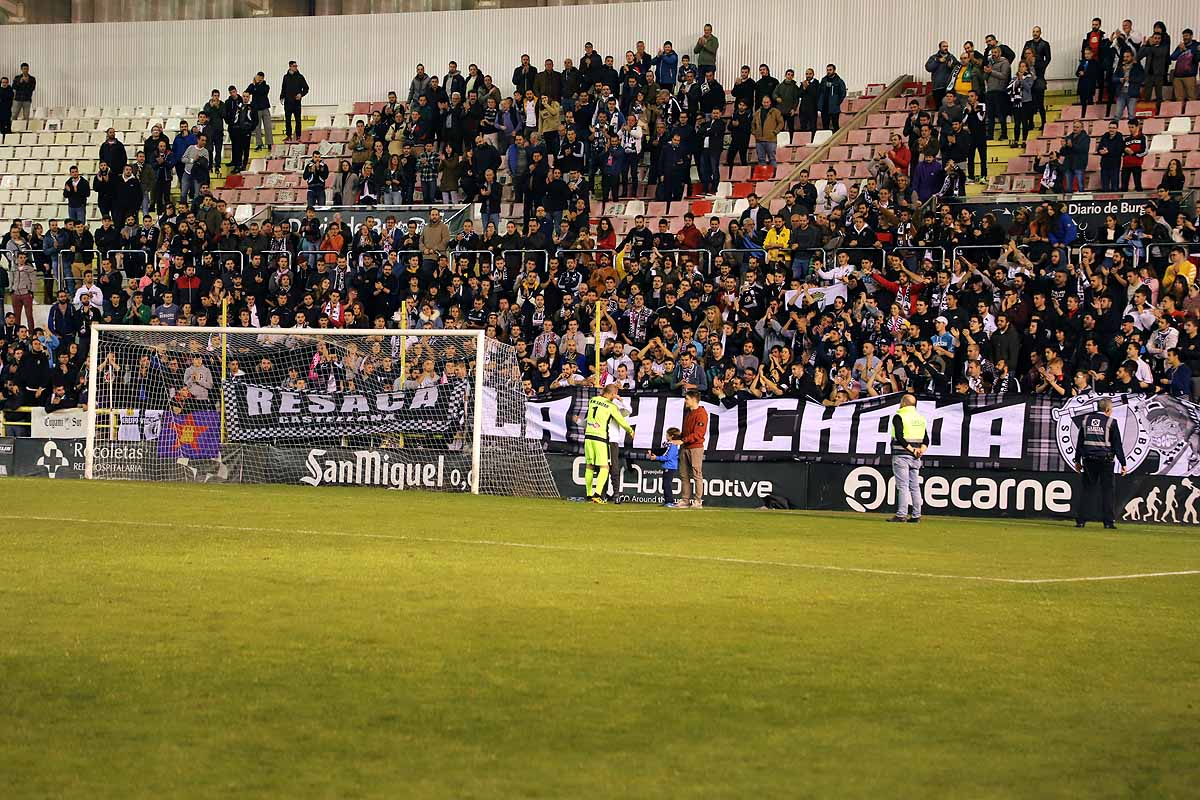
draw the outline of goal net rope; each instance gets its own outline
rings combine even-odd
[[[545,497],[558,495],[541,441],[526,438],[526,403],[515,349],[472,331],[335,330],[303,328],[226,328],[100,325],[92,341],[87,435],[88,477],[176,481],[361,485]]]

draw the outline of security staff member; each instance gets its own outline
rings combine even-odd
[[[1115,529],[1114,514],[1114,458],[1119,462],[1121,475],[1126,475],[1126,462],[1118,424],[1112,417],[1112,400],[1104,396],[1097,401],[1097,410],[1086,415],[1082,420],[1076,446],[1076,467],[1083,475],[1079,496],[1076,505],[1076,528],[1083,528],[1089,516],[1095,520],[1095,502],[1098,494],[1101,504],[1102,520],[1106,529]]]
[[[917,399],[913,394],[904,394],[899,409],[892,419],[892,464],[896,482],[898,502],[896,513],[888,522],[899,523],[909,522],[918,523],[921,517],[922,501],[920,482],[921,459],[929,444],[926,419],[916,410]]]

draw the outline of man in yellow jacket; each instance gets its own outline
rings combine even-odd
[[[1170,262],[1166,269],[1162,285],[1166,289],[1173,285],[1177,276],[1185,279],[1189,287],[1196,281],[1197,270],[1195,264],[1189,260],[1187,252],[1182,246],[1173,246],[1170,251]]]
[[[786,226],[781,215],[776,214],[773,219],[771,228],[767,231],[764,241],[764,247],[767,263],[776,264],[784,262],[789,254],[791,234],[791,229]]]
[[[751,125],[751,132],[756,141],[757,160],[759,165],[769,165],[774,169],[776,165],[776,136],[785,128],[785,121],[779,110],[773,107],[773,99],[769,96],[762,96],[761,107],[753,113]]]

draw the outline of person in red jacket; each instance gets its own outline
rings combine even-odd
[[[707,441],[708,411],[700,405],[700,393],[692,389],[686,393],[684,403],[685,409],[679,458],[679,475],[681,482],[681,499],[675,506],[679,508],[702,508],[704,491],[703,474],[704,449]]]
[[[701,249],[703,233],[699,230],[694,223],[694,215],[689,211],[684,216],[684,225],[676,232],[676,237],[680,245],[680,249],[689,250],[697,250]]]
[[[1122,191],[1129,192],[1131,177],[1136,191],[1142,191],[1142,169],[1147,148],[1147,138],[1142,132],[1142,126],[1140,120],[1134,120],[1129,124],[1130,132],[1125,136],[1124,145],[1124,154],[1121,167]]]
[[[910,316],[916,311],[916,302],[927,285],[920,280],[920,276],[910,271],[906,266],[902,265],[896,281],[889,280],[881,274],[876,274],[874,278],[877,284],[885,290],[895,294],[895,303]]]

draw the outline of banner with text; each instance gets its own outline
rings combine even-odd
[[[413,433],[451,435],[462,429],[465,421],[468,381],[457,381],[410,390],[386,392],[326,392],[284,389],[231,380],[223,386],[226,407],[226,426],[229,440],[236,441],[291,439],[311,439],[378,434]]]
[[[86,434],[86,412],[80,408],[74,408],[51,412],[41,408],[35,408],[31,411],[30,420],[30,436],[37,438],[84,438]]]
[[[704,404],[710,415],[707,460],[805,460],[851,464],[890,464],[890,421],[899,406],[899,393],[830,407],[808,400],[789,398],[763,398],[732,405]],[[925,462],[934,467],[1022,469],[1034,471],[1070,471],[1081,417],[1095,409],[1099,395],[1089,394],[1058,402],[1041,397],[1013,396],[973,396],[963,400],[919,400],[918,408],[928,421],[931,443]],[[1200,475],[1200,406],[1183,398],[1111,394],[1129,469],[1144,474],[1181,476]],[[569,391],[527,403],[525,435],[545,442],[551,451],[580,453],[587,391]],[[623,443],[637,452],[661,445],[668,427],[682,427],[683,398],[664,395],[637,395],[623,398],[636,434]],[[485,431],[503,435],[507,427],[485,419]],[[485,410],[495,406],[485,397]]]

